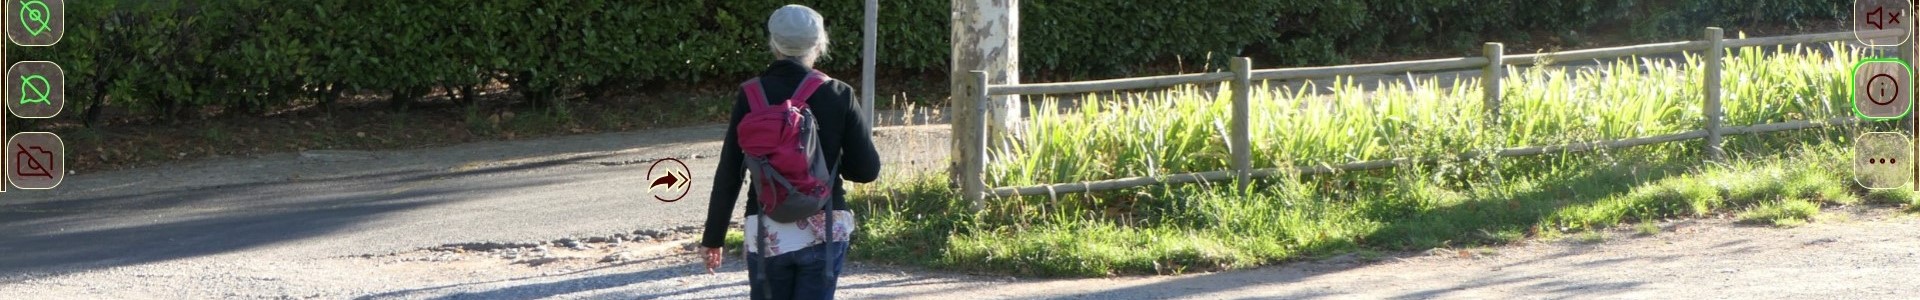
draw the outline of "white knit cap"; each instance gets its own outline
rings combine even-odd
[[[814,55],[825,55],[828,36],[825,30],[823,17],[813,9],[800,5],[786,5],[772,13],[767,23],[769,37],[773,50],[782,56],[810,58]],[[820,53],[812,53],[817,48]]]

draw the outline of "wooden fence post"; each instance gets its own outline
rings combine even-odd
[[[1231,143],[1230,147],[1233,157],[1233,165],[1238,183],[1236,192],[1245,192],[1249,186],[1251,178],[1250,117],[1250,100],[1252,91],[1251,82],[1251,59],[1246,57],[1237,57],[1232,60],[1231,67],[1234,76],[1231,82],[1233,101]]]
[[[1916,56],[1920,56],[1920,52],[1914,52],[1914,42],[1919,42],[1920,35],[1915,34],[1913,29],[1920,29],[1912,24],[1912,20],[1902,24],[1900,29],[1907,29],[1906,37],[1908,42],[1901,42],[1901,46],[1897,46],[1893,57],[1912,65]],[[1896,129],[1908,129],[1907,133],[1920,133],[1920,116],[1915,113],[1907,113],[1907,117],[1901,117]],[[1916,172],[1912,178],[1914,192],[1920,192],[1920,165],[1914,165]],[[1915,88],[1920,88],[1920,84],[1908,83],[1908,90]],[[1920,142],[1914,142],[1913,150],[1920,150]]]
[[[1704,37],[1709,45],[1704,52],[1705,66],[1703,83],[1705,128],[1707,134],[1705,138],[1706,151],[1710,159],[1717,161],[1724,158],[1724,152],[1722,148],[1722,136],[1720,132],[1724,115],[1722,105],[1722,79],[1723,59],[1725,51],[1723,29],[1716,27],[1707,27],[1704,32]]]
[[[1914,40],[1919,37],[1912,31],[1917,27],[1912,24],[1905,24],[1901,28],[1906,30],[1907,41],[1898,45],[1893,56],[1911,65],[1916,62],[1914,60],[1916,54],[1914,44],[1918,41]],[[1914,113],[1909,113],[1899,121],[1897,128],[1906,129],[1915,129],[1916,117]],[[1920,191],[1920,184],[1915,185],[1916,191]],[[1916,149],[1920,149],[1920,143],[1915,144]],[[1913,87],[1920,87],[1920,84],[1914,84]],[[1915,174],[1920,177],[1920,172]],[[1909,131],[1912,132],[1920,132],[1920,131]]]
[[[1498,127],[1501,123],[1501,105],[1503,94],[1504,62],[1504,56],[1503,43],[1485,43],[1483,50],[1484,55],[1489,61],[1482,74],[1484,100],[1484,104],[1489,125]]]
[[[1915,62],[1915,58],[1920,57],[1920,52],[1916,52],[1915,43],[1920,43],[1920,35],[1914,31],[1920,27],[1913,24],[1905,24],[1901,27],[1906,30],[1906,42],[1900,44],[1897,48],[1895,56],[1911,65]],[[1909,129],[1908,133],[1920,136],[1920,117],[1913,113],[1908,113],[1900,121],[1896,128]],[[1914,178],[1913,191],[1920,191],[1920,164],[1916,164]],[[1909,92],[1914,88],[1920,88],[1920,84],[1909,83]],[[1913,144],[1913,151],[1920,151],[1920,143]]]
[[[956,134],[973,134],[979,136],[972,145],[963,145],[967,148],[963,156],[967,159],[962,181],[962,192],[971,203],[973,211],[981,211],[984,207],[984,201],[988,190],[985,181],[988,162],[988,127],[987,122],[989,99],[989,88],[988,73],[976,70],[969,73],[975,83],[968,95],[974,99],[973,112],[976,119],[970,132]]]

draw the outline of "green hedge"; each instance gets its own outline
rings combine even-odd
[[[166,117],[210,106],[255,113],[305,99],[326,104],[343,95],[387,95],[399,106],[434,89],[462,90],[498,79],[538,104],[557,99],[559,95],[672,82],[733,81],[752,75],[767,61],[763,22],[767,13],[788,1],[745,0],[635,1],[595,0],[553,1],[515,0],[493,1],[429,0],[406,1],[124,0],[120,1],[69,1],[67,38],[53,48],[11,48],[16,60],[52,60],[67,67],[71,112],[91,112],[103,104]],[[1336,64],[1346,54],[1454,47],[1465,55],[1485,40],[1513,40],[1538,29],[1556,32],[1628,21],[1638,33],[1685,38],[1707,24],[1777,23],[1840,18],[1844,3],[1814,0],[1686,0],[1664,1],[1598,0],[1541,1],[1397,0],[1195,0],[1191,1],[1022,1],[1021,34],[1022,72],[1047,78],[1121,76],[1181,58],[1189,65],[1221,66],[1228,56],[1254,56],[1263,66]],[[880,63],[886,73],[942,72],[948,63],[948,0],[882,0]],[[849,78],[857,68],[862,1],[796,1],[816,8],[828,17],[834,54],[820,67]]]

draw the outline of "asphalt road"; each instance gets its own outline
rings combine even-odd
[[[286,261],[398,252],[452,243],[545,241],[569,237],[605,236],[638,230],[663,230],[700,224],[704,219],[723,126],[712,125],[687,128],[469,144],[439,148],[383,152],[317,151],[196,162],[141,169],[69,176],[64,184],[51,191],[12,190],[0,195],[0,286],[29,279],[163,262],[220,259],[254,259]],[[930,158],[944,159],[943,125],[881,130],[889,167],[927,165]],[[684,160],[694,176],[692,190],[684,200],[668,203],[652,199],[643,176],[654,160],[667,157]]]

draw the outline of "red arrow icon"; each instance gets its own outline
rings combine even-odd
[[[651,187],[665,186],[670,189],[678,187],[678,184],[686,181],[682,174],[670,172],[663,175],[653,181]]]
[[[648,191],[657,200],[664,202],[673,202],[684,198],[691,190],[691,178],[688,167],[678,159],[668,158],[663,158],[653,162],[653,166],[649,167],[647,175],[650,180]]]

